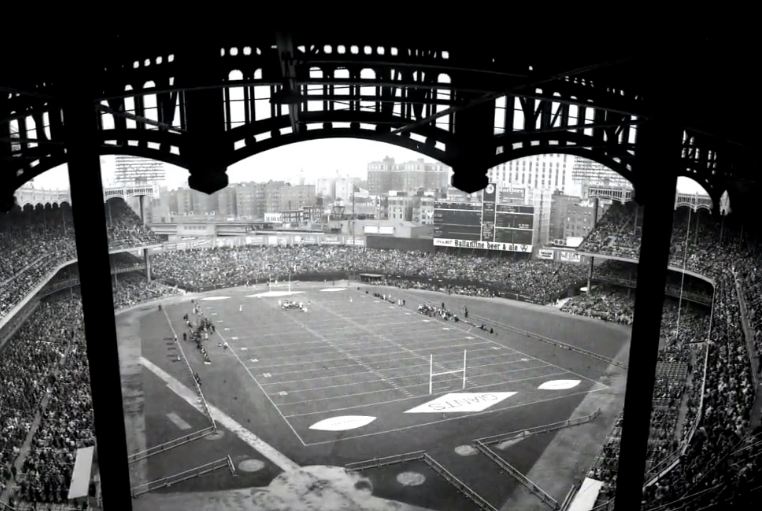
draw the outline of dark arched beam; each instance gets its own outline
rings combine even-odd
[[[376,131],[345,128],[333,128],[327,129],[309,130],[296,134],[281,135],[248,145],[232,152],[231,158],[227,163],[232,165],[249,157],[275,148],[297,143],[312,140],[339,138],[351,138],[369,140],[393,145],[414,151],[444,163],[448,164],[446,153],[435,148],[409,138],[392,135],[380,135]]]
[[[300,119],[303,124],[328,123],[356,123],[359,129],[359,124],[370,124],[375,126],[375,131],[380,134],[386,134],[391,130],[408,124],[411,120],[405,118],[373,112],[342,110],[336,111],[323,110],[312,112],[301,111]],[[291,127],[289,116],[278,116],[253,122],[227,131],[227,138],[232,142],[252,138],[256,136]],[[422,126],[411,133],[430,139],[433,143],[440,142],[447,145],[454,142],[453,134],[445,130],[430,126]]]

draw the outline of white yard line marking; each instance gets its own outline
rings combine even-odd
[[[429,358],[423,355],[417,354],[416,351],[421,351],[420,349],[412,350],[394,341],[385,335],[377,332],[355,321],[345,317],[338,313],[326,307],[319,304],[315,305],[329,314],[341,319],[348,321],[364,331],[388,343],[396,346],[414,355],[416,355],[423,360],[429,360]],[[440,364],[435,362],[434,366],[441,370],[447,370]],[[468,382],[468,377],[466,377],[466,382]],[[490,340],[482,338],[487,341]]]
[[[353,409],[407,401],[411,399],[429,398],[430,399],[453,392],[453,388],[445,391],[428,394],[428,392],[407,398],[401,398],[390,400],[371,403],[354,405],[338,408],[309,412],[286,415],[285,418],[290,418],[322,414],[328,414]],[[474,389],[494,387],[500,385],[505,385],[504,381],[503,382],[475,385],[469,388]],[[514,380],[510,383],[515,383],[523,381],[528,381],[533,379],[549,377],[555,375],[541,375],[543,376],[528,377],[521,380]],[[569,393],[564,396],[574,395],[574,393]],[[593,392],[591,390],[578,393]],[[542,402],[540,401],[532,401],[535,402]]]
[[[374,369],[361,359],[336,345],[316,331],[312,329],[305,324],[289,314],[282,314],[286,317],[299,326],[307,331],[315,337],[324,341],[329,346],[333,347],[337,352],[354,361],[379,377],[384,380],[386,380],[385,376]],[[405,395],[411,395],[408,391],[400,388],[393,381],[385,381],[389,386],[401,392]]]
[[[581,392],[535,401],[528,403],[512,405],[503,407],[490,409],[482,412],[475,412],[456,417],[452,417],[401,427],[389,429],[381,431],[351,436],[344,436],[333,439],[305,444],[305,446],[312,446],[330,444],[334,444],[340,442],[359,438],[386,434],[413,429],[434,424],[466,419],[476,416],[489,414],[520,407],[533,405],[539,403],[562,399],[571,396],[601,391],[605,389],[601,388],[585,392]]]
[[[268,364],[267,368],[277,368],[289,366],[309,364],[320,364],[337,361],[347,361],[345,357],[330,359],[311,359],[282,364]],[[416,355],[411,357],[394,357],[394,355],[407,352],[403,350],[397,351],[389,351],[367,355],[364,355],[363,358],[367,359],[371,357],[385,357],[396,360],[421,359],[420,355]],[[473,344],[455,345],[448,345],[432,349],[446,349],[461,348],[467,346],[472,346],[488,343],[482,342]],[[437,355],[440,359],[454,354],[458,360],[462,357],[462,351],[459,350],[452,353],[441,353]],[[469,353],[483,351],[491,348],[477,348],[475,349],[469,349]],[[290,372],[301,372],[302,370],[297,371],[287,371]],[[377,361],[369,361],[373,363],[377,363]],[[387,360],[380,360],[381,363]],[[275,357],[267,357],[270,359]],[[349,365],[345,367],[353,367]]]
[[[295,470],[299,468],[297,464],[213,405],[207,402],[210,412],[216,421],[237,436],[244,442],[285,471]],[[140,361],[143,366],[165,382],[170,389],[189,404],[203,414],[203,407],[199,402],[196,393],[141,355]]]
[[[375,374],[375,372],[362,371],[362,372],[345,373],[309,378],[305,378],[266,383],[265,386],[293,383],[304,383],[327,378],[333,378],[366,374]],[[369,380],[372,381],[382,381],[390,379],[396,379],[417,376],[424,376],[428,377],[428,371],[424,373],[415,373],[403,376],[386,376],[381,380]],[[523,363],[519,360],[500,362],[478,366],[470,366],[466,369],[472,369],[494,365],[499,365]],[[430,364],[415,364],[413,365],[405,366],[392,369],[379,369],[379,371],[390,371],[418,367],[426,367]],[[340,385],[347,385],[367,383],[370,381],[356,381],[349,383]],[[310,389],[314,390],[327,387],[310,387]],[[537,366],[537,368],[549,366],[549,364]],[[533,367],[523,369],[532,369]]]
[[[178,428],[182,430],[186,430],[191,429],[191,425],[180,417],[177,413],[171,412],[166,414],[166,415],[171,422],[175,424]]]
[[[477,337],[501,347],[509,349],[514,352],[519,353],[527,357],[547,363],[565,371],[578,377],[584,380],[593,382],[604,386],[604,388],[608,388],[608,385],[606,385],[572,371],[551,363],[538,357],[534,357],[513,348],[509,348],[491,339],[485,337],[475,332],[471,332]],[[470,329],[467,330],[459,327],[455,327],[455,329],[460,330],[466,333],[470,333]],[[403,293],[410,297],[409,293]]]
[[[380,390],[370,391],[352,394],[344,394],[336,396],[300,401],[279,403],[279,406],[284,406],[334,399],[341,399],[361,395],[371,394],[376,393],[387,392],[391,389],[382,389]],[[532,369],[536,369],[550,366],[542,366],[535,368],[527,368],[518,370],[493,372],[476,375],[474,378],[480,378],[489,376],[500,375]],[[423,385],[428,385],[428,373],[405,376],[406,377],[418,376],[426,378],[419,383],[404,386],[404,388],[410,388],[419,387]],[[341,385],[327,387],[313,388],[291,390],[287,391],[292,394],[314,390],[318,390],[341,386]],[[523,380],[504,380],[499,383],[509,384],[513,382]],[[557,376],[557,372],[550,375],[541,375],[532,378]],[[461,377],[452,377],[453,381],[457,380]],[[373,383],[370,381],[363,383]]]
[[[312,362],[297,363],[296,365],[307,365],[311,364],[316,365],[320,367],[304,368],[286,371],[276,371],[278,376],[294,373],[304,373],[314,371],[329,371],[337,369],[342,369],[358,367],[357,364],[340,365],[328,367],[322,366],[327,361],[316,361]],[[404,360],[416,359],[419,357],[389,357],[388,360],[373,361],[374,364],[389,362],[391,361],[396,362]],[[458,361],[462,360],[462,351],[459,351],[449,354],[440,355],[440,359],[446,356],[453,355],[456,357],[451,361]],[[469,362],[473,360],[478,360],[482,358],[488,358],[495,359],[494,354],[490,353],[481,357],[477,356],[472,358],[469,355]],[[412,366],[390,367],[389,368],[377,367],[380,370],[389,370],[402,369],[406,367],[413,367],[425,364],[417,364]],[[492,351],[492,347],[480,349],[469,350],[469,354],[484,351]],[[268,370],[278,366],[271,366],[267,365]],[[335,376],[341,376],[346,373],[341,373]],[[347,359],[336,359],[343,361]]]

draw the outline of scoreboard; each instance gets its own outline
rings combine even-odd
[[[509,205],[499,204],[497,200],[497,191],[495,183],[491,183],[482,191],[482,203],[434,202],[434,246],[442,246],[520,252],[531,252],[532,248],[534,206],[529,205]]]

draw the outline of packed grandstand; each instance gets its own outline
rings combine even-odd
[[[758,414],[752,414],[762,345],[762,281],[758,240],[728,219],[719,219],[681,209],[675,212],[670,266],[685,268],[714,283],[714,295],[710,297],[700,280],[690,279],[680,289],[697,297],[692,301],[668,298],[665,302],[652,416],[645,509],[696,509],[737,498],[762,485],[759,456],[762,451]],[[636,204],[613,204],[579,248],[579,252],[619,258],[596,266],[593,292],[577,294],[588,278],[588,265],[488,256],[473,252],[376,250],[334,246],[205,248],[181,251],[163,250],[152,255],[150,282],[141,258],[125,253],[112,255],[114,303],[117,310],[176,293],[289,280],[348,278],[365,271],[384,275],[386,285],[471,295],[505,297],[557,306],[569,313],[627,324],[632,322],[634,295],[627,283],[634,282],[638,252],[641,222]],[[0,317],[20,314],[23,320],[14,331],[3,330],[0,346],[0,493],[11,506],[33,502],[65,503],[76,449],[94,444],[93,421],[76,266],[60,266],[76,257],[70,211],[66,205],[59,208],[25,208],[0,216]],[[109,201],[109,245],[113,250],[155,245],[161,242],[122,200]],[[616,424],[588,475],[605,483],[598,502],[603,506],[612,495],[616,478],[618,443],[621,423]],[[680,274],[673,274],[667,287],[680,285]]]

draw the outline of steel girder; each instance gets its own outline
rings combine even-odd
[[[600,66],[594,64],[573,69],[538,71],[486,55],[461,54],[441,48],[425,49],[324,38],[308,42],[292,34],[280,34],[272,41],[255,40],[216,44],[207,41],[154,54],[121,53],[104,59],[92,107],[99,110],[100,154],[128,154],[161,160],[190,170],[196,187],[211,192],[227,183],[224,171],[231,164],[268,149],[305,140],[335,137],[353,137],[376,140],[415,150],[454,167],[459,185],[475,190],[483,185],[482,176],[488,167],[530,154],[559,152],[583,156],[607,165],[638,185],[654,176],[634,166],[638,125],[649,116],[647,99],[587,77],[585,73]],[[63,125],[60,94],[55,77],[28,85],[4,84],[0,112],[0,181],[9,193],[44,171],[66,162],[61,136]],[[743,169],[743,149],[685,128],[680,174],[696,179],[716,200]]]

